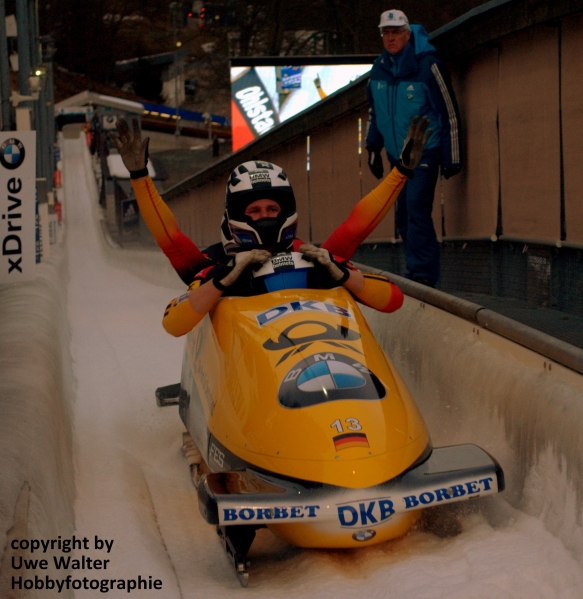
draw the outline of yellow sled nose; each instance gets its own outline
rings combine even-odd
[[[427,430],[412,397],[378,345],[350,294],[340,287],[334,290],[306,290],[303,301],[290,301],[289,292],[277,292],[251,298],[226,298],[220,301],[202,334],[207,338],[202,344],[188,342],[188,352],[194,380],[198,381],[204,396],[204,381],[220,381],[207,403],[211,433],[224,447],[244,461],[261,469],[299,479],[352,488],[365,488],[387,481],[404,471],[422,454],[429,442]],[[208,365],[211,356],[216,356],[214,374],[201,373],[201,359]]]

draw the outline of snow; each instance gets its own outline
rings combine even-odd
[[[154,267],[142,277],[144,257],[159,265],[160,255],[145,251],[134,262],[132,254],[104,243],[84,139],[63,141],[68,263],[67,313],[71,334],[70,348],[75,379],[73,409],[73,454],[76,488],[75,521],[77,537],[115,540],[110,554],[92,549],[75,554],[110,560],[107,570],[69,571],[75,577],[126,579],[151,576],[163,581],[162,591],[110,591],[106,597],[213,598],[252,596],[272,599],[377,597],[428,599],[577,598],[583,596],[583,569],[558,538],[547,532],[541,520],[510,507],[501,497],[476,503],[454,504],[447,514],[460,518],[462,533],[442,539],[421,528],[398,540],[357,550],[303,550],[289,546],[268,531],[261,530],[251,550],[250,588],[242,590],[212,526],[204,523],[180,448],[183,428],[176,407],[159,408],[155,405],[154,388],[179,381],[183,342],[166,335],[160,323],[165,305],[182,290],[182,285],[162,273],[156,285]],[[75,591],[77,599],[93,598],[98,591]],[[71,535],[66,526],[56,534]],[[54,596],[42,591],[37,597]]]

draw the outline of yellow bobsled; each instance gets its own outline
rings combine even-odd
[[[303,547],[347,548],[373,544],[403,535],[410,529],[423,508],[495,493],[503,489],[503,472],[495,460],[474,444],[432,449],[426,424],[401,378],[377,342],[353,298],[343,287],[328,290],[300,289],[297,274],[313,265],[296,256],[291,284],[267,263],[258,274],[278,278],[279,290],[252,297],[224,297],[186,339],[179,404],[180,415],[203,458],[198,490],[200,509],[208,523],[216,524],[243,584],[247,584],[246,555],[258,527],[265,526],[290,543]]]

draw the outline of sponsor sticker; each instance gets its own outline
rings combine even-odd
[[[288,503],[283,504],[278,502],[261,506],[254,502],[236,504],[218,501],[220,525],[260,523],[264,524],[268,521],[290,522],[299,521],[335,521],[340,528],[354,531],[353,539],[359,541],[367,541],[374,537],[374,529],[391,521],[394,514],[417,510],[433,505],[451,503],[475,497],[497,493],[497,486],[494,477],[485,477],[473,480],[461,479],[448,486],[438,487],[426,485],[413,489],[393,488],[388,495],[381,490],[377,496],[372,488],[370,497],[366,498],[362,497],[346,501],[335,502],[328,499],[324,502]],[[337,498],[342,498],[343,491]]]
[[[267,183],[271,184],[271,180],[269,174],[265,172],[253,172],[249,174],[251,182],[254,187],[258,183]]]
[[[0,242],[1,247],[0,260],[0,284],[25,281],[34,279],[37,260],[37,248],[39,261],[42,241],[39,212],[37,206],[37,189],[35,175],[35,161],[36,157],[35,146],[35,132],[18,131],[18,138],[13,137],[13,131],[0,134]],[[44,241],[48,252],[49,240],[49,231],[47,226],[46,233],[48,238]],[[48,217],[48,210],[43,213]],[[39,225],[37,230],[37,218]]]
[[[357,532],[352,535],[352,537],[355,541],[362,542],[368,541],[375,537],[376,535],[376,531],[369,529],[365,530],[362,530]]]
[[[228,507],[219,506],[219,518],[221,524],[243,524],[253,522],[264,522],[268,520],[287,521],[296,521],[302,519],[313,519],[317,518],[320,505],[297,505],[295,506],[252,507]]]
[[[348,356],[331,352],[315,354],[303,359],[287,372],[280,385],[278,396],[279,403],[284,407],[293,408],[307,407],[326,402],[345,399],[362,400],[382,400],[386,395],[386,389],[377,376],[361,363]]]
[[[256,315],[256,319],[260,327],[262,327],[282,317],[299,312],[312,312],[329,313],[348,318],[354,320],[352,313],[349,309],[329,303],[310,300],[300,300],[278,305]]]
[[[286,255],[274,256],[271,261],[274,271],[277,271],[295,269],[295,265],[293,257],[289,254],[284,254]]]

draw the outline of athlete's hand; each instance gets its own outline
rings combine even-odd
[[[404,143],[400,158],[402,167],[408,170],[413,171],[420,163],[424,147],[433,130],[427,128],[430,120],[424,115],[419,121],[419,116],[415,116],[412,120],[410,124],[407,137]]]
[[[241,252],[237,254],[231,264],[226,267],[231,269],[225,276],[221,277],[221,272],[217,277],[219,285],[216,285],[219,289],[228,287],[235,283],[240,276],[247,267],[253,264],[258,263],[262,264],[271,257],[271,253],[265,250],[257,249]]]
[[[317,262],[326,269],[334,281],[344,283],[348,278],[350,274],[349,270],[343,265],[336,262],[328,250],[321,248],[319,248],[312,244],[303,244],[299,249],[306,257],[312,261]]]
[[[379,151],[372,148],[367,148],[368,152],[368,165],[371,172],[377,179],[381,179],[383,177],[384,171],[383,163],[380,149]]]
[[[130,130],[128,123],[122,118],[120,118],[117,125],[117,136],[110,132],[110,138],[122,157],[122,161],[130,173],[143,170],[147,168],[149,138],[142,139],[138,121],[135,117],[132,122],[133,130],[133,134]]]

